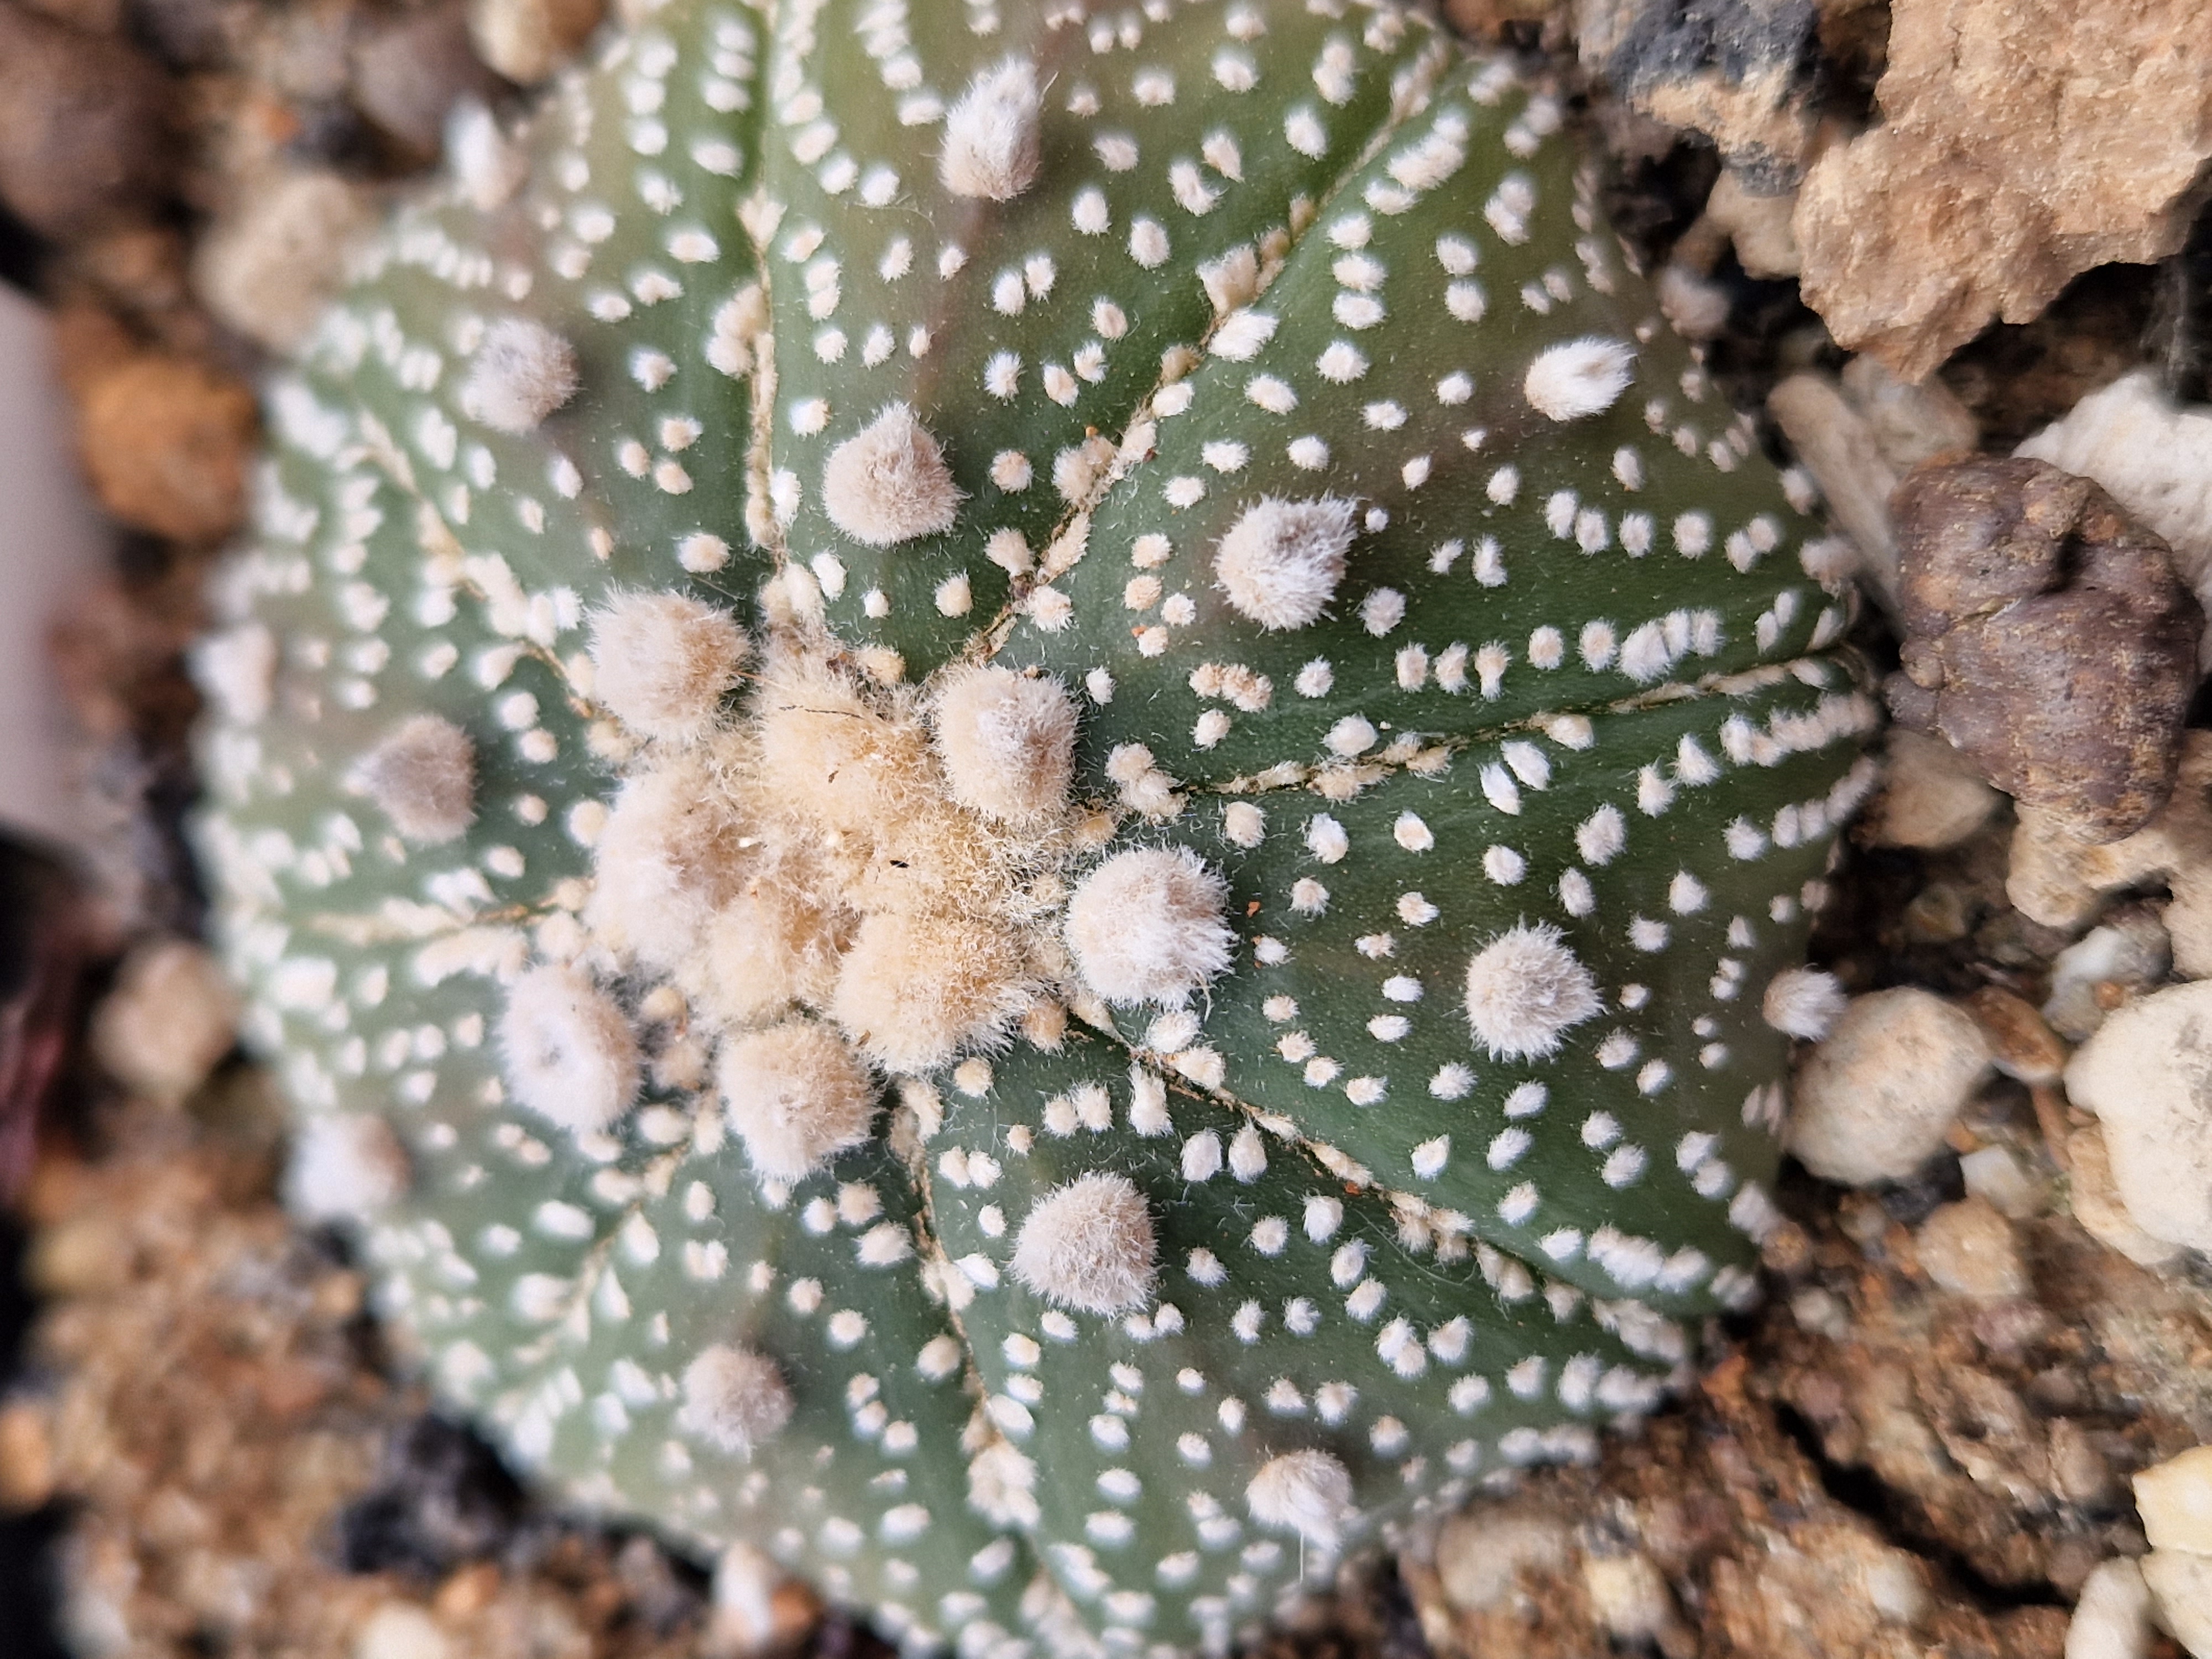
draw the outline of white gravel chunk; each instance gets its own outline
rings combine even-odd
[[[1827,1039],[1814,1050],[1795,1079],[1789,1148],[1814,1174],[1849,1185],[1862,1186],[1905,1177],[1942,1146],[1951,1122],[1990,1070],[1994,1056],[1987,1038],[1973,1018],[1930,992],[1908,986],[1855,997]]]

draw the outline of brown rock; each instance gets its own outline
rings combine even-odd
[[[85,388],[78,411],[78,449],[101,504],[123,520],[179,541],[203,542],[218,540],[236,528],[243,513],[246,475],[257,429],[255,400],[247,387],[194,361],[153,354],[135,357],[95,379]]]
[[[502,76],[522,85],[536,85],[575,52],[599,21],[603,13],[601,0],[471,0],[468,13],[469,34],[483,60]],[[1447,10],[1455,26],[1471,33],[1494,33],[1504,22],[1540,16],[1550,0],[1462,0]]]
[[[2174,571],[2164,541],[2130,521],[2099,486],[2034,460],[1985,459],[1924,468],[1901,483],[1890,503],[1899,543],[1904,670],[1887,687],[1893,712],[1904,723],[1938,732],[1975,763],[1991,782],[2086,841],[2112,842],[2138,830],[2163,806],[2173,787],[2203,614]]]
[[[2066,1044],[2055,1034],[2034,1005],[2001,987],[1985,986],[1965,997],[1962,1003],[1990,1037],[1999,1071],[2029,1085],[2057,1083],[2070,1054]]]
[[[457,8],[423,11],[379,29],[354,48],[351,81],[354,103],[370,120],[419,161],[437,155],[447,112],[462,95],[490,94],[496,84],[471,52],[467,21]]]
[[[2153,263],[2179,248],[2187,231],[2191,186],[2212,148],[2212,39],[2200,0],[2112,0],[2091,7],[2072,0],[1897,0],[1891,10],[1887,67],[1876,91],[1884,122],[1820,157],[1806,177],[1795,222],[1807,299],[1846,348],[1875,353],[1907,380],[1919,380],[1993,319],[2028,322],[2079,272],[2106,263]]]
[[[88,34],[0,3],[0,198],[30,227],[49,236],[69,237],[102,220],[126,216],[164,190],[172,173],[169,81],[151,60],[119,40]]]

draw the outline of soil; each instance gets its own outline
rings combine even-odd
[[[1861,1655],[2057,1659],[2075,1595],[2098,1562],[2144,1552],[2128,1475],[2212,1437],[2212,1276],[2196,1258],[2154,1273],[2098,1243],[2068,1213],[2066,1134],[2090,1122],[2052,1091],[2000,1079],[1979,1092],[1941,1157],[1913,1182],[1856,1193],[1794,1177],[1759,1310],[1715,1329],[1679,1405],[1588,1468],[1544,1472],[1392,1561],[1368,1563],[1304,1626],[1269,1641],[1270,1659],[1534,1659],[1655,1648],[1670,1658],[1844,1659]],[[136,1099],[80,1060],[57,1090],[15,1235],[40,1310],[0,1406],[0,1607],[27,1607],[37,1553],[70,1650],[116,1658],[709,1659],[732,1650],[701,1571],[655,1545],[548,1511],[388,1360],[338,1238],[299,1231],[272,1197],[281,1122],[265,1078],[234,1057],[181,1107]],[[51,1],[31,29],[49,52],[76,44],[68,94],[107,112],[110,155],[143,141],[101,92],[159,80],[176,171],[109,187],[51,178],[0,222],[0,269],[54,307],[90,471],[118,520],[117,576],[58,641],[108,826],[90,850],[92,903],[108,939],[195,927],[200,908],[177,828],[192,786],[184,740],[194,703],[177,664],[207,561],[235,526],[256,351],[195,301],[187,272],[214,216],[279,162],[328,167],[371,196],[420,164],[421,148],[378,125],[346,88],[306,75],[309,45],[408,22],[415,38],[446,41],[428,9],[339,0],[283,9],[239,0]],[[2033,323],[1988,328],[1939,371],[1997,453],[2127,368],[2148,363],[2182,396],[2203,396],[2212,255],[2211,215],[2170,260],[2087,271]],[[1992,985],[2040,1002],[2062,936],[2014,911],[2003,891],[2012,817],[2004,811],[1964,844],[1931,854],[1853,841],[1815,954],[1853,993],[1907,983],[1960,997]],[[2013,1228],[2033,1293],[1984,1299],[1939,1287],[1920,1258],[1920,1224],[1964,1193],[1956,1154],[2007,1148],[2038,1194]],[[1593,88],[1590,116],[1620,158],[1614,212],[1656,262],[1694,223],[1722,167],[1713,140],[1625,109]],[[1755,409],[1782,374],[1844,362],[1789,279],[1753,278],[1724,251],[1711,272],[1729,309],[1711,362],[1737,404]],[[1855,0],[1822,7],[1808,82],[1857,116],[1881,63],[1886,8]],[[1462,15],[1516,47],[1564,46],[1565,12],[1540,0],[1481,0]],[[847,1659],[885,1650],[842,1618],[790,1620],[810,1655]],[[1880,669],[1896,665],[1898,645],[1869,605],[1857,640]],[[0,1363],[26,1314],[0,1304]]]

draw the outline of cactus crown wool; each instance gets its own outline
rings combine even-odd
[[[1101,11],[966,0],[667,0],[557,88],[524,135],[475,134],[462,178],[407,207],[271,393],[258,542],[221,579],[200,836],[251,1028],[300,1115],[295,1202],[357,1226],[384,1316],[447,1399],[570,1499],[703,1549],[756,1546],[908,1643],[988,1658],[1218,1648],[1353,1548],[1652,1409],[1686,1352],[1683,1322],[1750,1295],[1788,1038],[1826,1018],[1826,992],[1795,972],[1872,709],[1838,658],[1841,600],[1802,574],[1808,493],[1767,466],[1607,232],[1556,101],[1389,6],[1211,0]]]

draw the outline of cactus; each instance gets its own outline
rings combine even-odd
[[[450,179],[401,211],[354,284],[272,387],[257,544],[226,566],[197,668],[210,696],[200,837],[249,1024],[299,1114],[289,1193],[302,1214],[355,1226],[397,1341],[515,1461],[575,1502],[704,1551],[754,1547],[914,1646],[996,1655],[1218,1648],[1363,1544],[1652,1410],[1686,1352],[1684,1322],[1751,1296],[1789,1035],[1816,1024],[1830,988],[1797,964],[1872,710],[1836,641],[1842,600],[1807,576],[1808,493],[1761,457],[1608,233],[1558,102],[1401,10],[1326,0],[1128,9],[667,0],[557,88],[526,134],[464,131]]]

